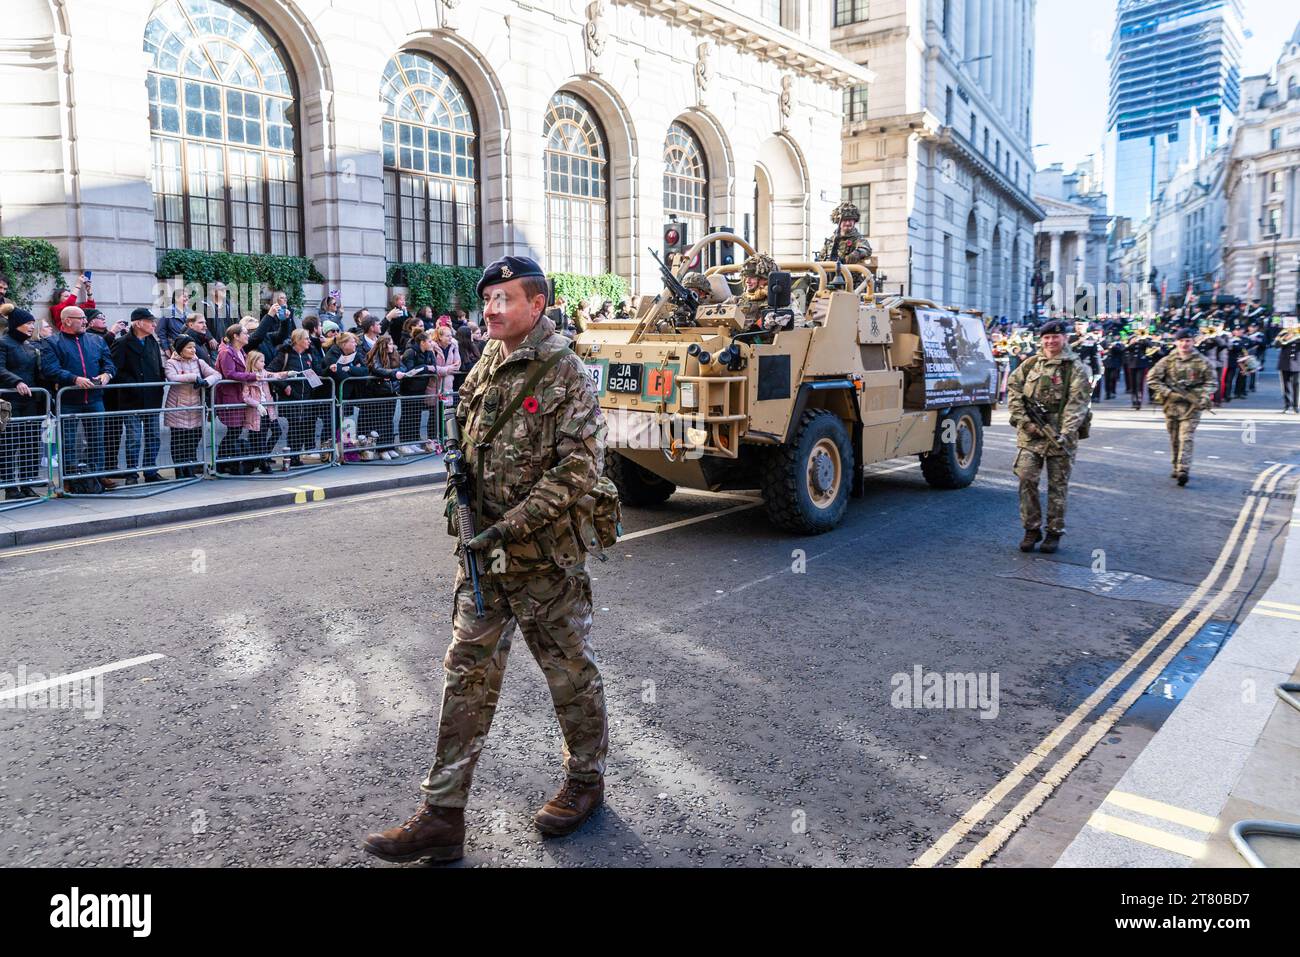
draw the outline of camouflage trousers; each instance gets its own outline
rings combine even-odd
[[[1199,413],[1184,417],[1166,416],[1166,422],[1171,444],[1172,470],[1173,474],[1188,473],[1193,459],[1194,435],[1200,419]]]
[[[528,647],[546,677],[564,741],[564,766],[569,777],[593,783],[603,777],[608,746],[608,731],[603,686],[589,637],[592,620],[591,584],[587,572],[555,570],[508,576],[483,576],[484,618],[476,618],[472,590],[461,568],[456,579],[453,637],[444,660],[445,680],[435,760],[420,788],[429,804],[451,807],[466,806],[473,771],[485,742],[495,712],[516,621]]]
[[[1037,529],[1042,527],[1042,510],[1039,487],[1041,474],[1045,463],[1047,470],[1047,517],[1046,530],[1064,534],[1068,485],[1072,467],[1072,458],[1064,455],[1043,456],[1026,449],[1019,449],[1013,471],[1020,480],[1019,490],[1021,522],[1025,529]]]

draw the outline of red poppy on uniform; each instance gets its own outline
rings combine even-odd
[[[537,412],[539,408],[539,403],[536,397],[530,395],[523,400],[522,407],[527,413],[532,414]]]

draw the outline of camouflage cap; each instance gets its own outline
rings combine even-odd
[[[859,222],[861,218],[859,210],[855,204],[847,202],[843,202],[836,206],[832,213],[831,220],[834,224],[838,224],[846,219],[856,222]]]
[[[761,253],[746,259],[742,267],[741,273],[743,277],[755,277],[765,279],[773,272],[777,270],[777,265],[774,259],[769,255]]]

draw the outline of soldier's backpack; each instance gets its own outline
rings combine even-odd
[[[1073,360],[1065,366],[1063,378],[1063,391],[1065,395],[1058,413],[1058,419],[1062,417],[1069,400],[1069,394],[1074,365]],[[1093,418],[1093,414],[1091,406],[1091,397],[1089,397],[1088,406],[1086,413],[1078,429],[1077,435],[1080,440],[1090,438],[1090,429]],[[1027,367],[1037,362],[1039,355],[1034,355],[1023,363]]]

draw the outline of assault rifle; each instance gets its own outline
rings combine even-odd
[[[1026,396],[1024,400],[1024,409],[1027,417],[1030,421],[1048,441],[1052,445],[1063,454],[1070,454],[1061,441],[1061,436],[1052,423],[1053,414],[1049,408],[1040,401]]]
[[[459,427],[454,408],[445,410],[444,420],[445,424],[444,458],[447,480],[454,490],[456,497],[457,530],[462,552],[462,561],[465,573],[472,586],[477,618],[484,618],[484,608],[479,569],[476,555],[469,547],[469,543],[476,535],[474,518],[470,503],[469,476],[462,447]]]
[[[1166,395],[1176,397],[1185,401],[1196,409],[1200,410],[1207,411],[1212,415],[1216,414],[1212,408],[1203,408],[1203,403],[1201,398],[1190,393],[1185,389],[1179,386],[1171,385],[1167,385],[1162,383],[1158,386],[1164,391]]]

